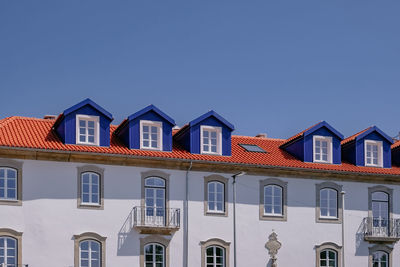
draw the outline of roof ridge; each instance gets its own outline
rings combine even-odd
[[[343,140],[342,139],[341,145],[348,143],[355,139],[356,137],[365,132],[374,126],[370,126],[368,127],[367,128],[356,133],[348,137]]]
[[[259,140],[266,140],[281,141],[285,141],[286,139],[279,138],[263,137],[248,136],[240,135],[232,135],[232,137],[239,138],[245,138]]]

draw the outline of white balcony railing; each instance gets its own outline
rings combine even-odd
[[[400,239],[400,220],[391,218],[392,219],[382,218],[378,218],[368,217],[363,219],[363,223],[364,235],[365,240],[374,241],[392,241],[394,242]]]
[[[166,208],[148,207],[134,207],[132,211],[133,221],[133,227],[143,227],[166,228],[180,228],[180,209],[172,208],[164,209]]]

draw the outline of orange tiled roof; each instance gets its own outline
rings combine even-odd
[[[322,122],[319,122],[315,124],[302,131],[291,137],[285,140],[285,142],[281,145],[285,145],[296,139],[301,136],[303,136],[304,133],[317,125],[321,123]]]
[[[39,149],[44,149],[56,151],[85,152],[90,152],[120,155],[126,155],[161,158],[192,160],[226,163],[245,164],[252,165],[310,169],[374,174],[400,175],[400,167],[384,168],[365,167],[357,166],[344,162],[339,165],[312,163],[306,163],[299,160],[279,147],[288,140],[266,138],[239,136],[232,135],[232,156],[219,156],[192,154],[185,150],[177,144],[174,144],[172,152],[154,151],[136,150],[127,148],[116,136],[112,134],[110,147],[103,147],[79,145],[63,144],[59,139],[55,133],[51,130],[54,120],[50,120],[22,117],[11,117],[0,120],[0,147],[7,147]],[[238,144],[254,144],[259,146],[269,153],[248,152]],[[111,125],[110,129],[112,133],[118,126]]]
[[[343,145],[352,141],[356,139],[355,138],[365,132],[371,128],[372,127],[369,127],[365,129],[347,138],[343,140],[342,139],[341,145]]]
[[[397,140],[394,144],[393,143],[391,147],[392,149],[400,147],[400,140],[398,142]]]

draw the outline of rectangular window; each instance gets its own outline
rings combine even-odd
[[[214,181],[213,181],[208,183],[208,211],[211,212],[224,212],[224,185],[222,182]]]
[[[365,140],[365,166],[383,167],[382,152],[382,141]]]
[[[98,116],[78,115],[76,116],[77,124],[77,134],[76,139],[77,137],[76,143],[79,144],[95,145],[99,145],[99,118]]]
[[[0,168],[0,199],[3,200],[17,200],[17,172],[15,169],[9,168]]]
[[[89,172],[84,172],[86,173],[82,173],[82,179],[81,177],[82,185],[82,194],[81,198],[82,204],[99,205],[100,205],[100,196],[99,198],[100,192],[100,178],[98,174],[97,173]]]
[[[332,137],[326,136],[313,136],[313,162],[326,163],[332,163]]]
[[[221,132],[221,128],[219,127],[207,126],[202,125],[201,128],[201,153],[208,154],[216,154],[220,155],[222,152]]]
[[[282,187],[275,185],[269,185],[264,187],[264,215],[270,215],[274,216],[276,215],[281,216],[282,214]]]
[[[141,144],[140,148],[143,149],[162,150],[162,122],[147,121],[141,120],[140,123],[141,133],[140,137],[141,139],[140,144]]]

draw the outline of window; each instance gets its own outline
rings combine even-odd
[[[342,219],[342,196],[338,193],[342,192],[342,186],[332,182],[324,182],[316,185],[316,222],[331,223],[341,223]]]
[[[326,163],[332,163],[332,137],[322,136],[313,136],[313,162]]]
[[[76,133],[76,144],[95,145],[99,145],[99,117],[97,116],[80,115],[76,115],[77,126]]]
[[[224,204],[223,206],[224,198],[224,184],[220,182],[214,181],[208,183],[208,211],[211,212],[223,212],[224,210]]]
[[[169,244],[170,240],[163,237],[159,235],[150,235],[144,238],[140,238],[140,267],[169,267]]]
[[[224,250],[222,247],[216,246],[210,246],[206,248],[206,260],[207,264],[206,267],[224,267],[225,265],[225,255]]]
[[[22,162],[6,159],[0,159],[0,205],[22,205]]]
[[[204,214],[207,216],[228,216],[228,201],[227,194],[228,178],[218,175],[213,174],[209,176],[204,177]]]
[[[162,122],[158,122],[141,120],[140,123],[141,132],[140,137],[140,147],[141,149],[162,150]]]
[[[100,184],[99,186],[100,181],[100,177],[97,173],[91,172],[84,172],[86,173],[82,173],[82,179],[81,177],[82,187],[82,193],[81,200],[83,205],[85,204],[96,205],[100,205]]]
[[[390,247],[382,244],[379,244],[369,248],[369,267],[392,267],[392,252],[393,248]]]
[[[80,267],[101,267],[101,246],[100,242],[93,240],[85,240],[80,242]]]
[[[21,266],[22,260],[22,246],[21,248],[22,240],[22,232],[17,232],[13,230],[5,228],[0,228],[0,266],[11,267],[16,267]]]
[[[17,200],[17,172],[15,169],[6,167],[1,167],[0,170],[0,199],[5,200]]]
[[[328,249],[320,252],[320,267],[337,267],[337,263],[338,259],[337,260],[337,255],[336,251]]]
[[[268,153],[265,150],[257,145],[251,144],[238,144],[246,150],[244,151],[251,152],[255,152],[264,153]]]
[[[104,169],[91,165],[86,165],[78,167],[78,208],[93,209],[104,209]]]
[[[338,193],[336,190],[329,188],[325,188],[321,190],[320,191],[320,216],[323,217],[333,218],[337,218],[337,203]]]
[[[149,177],[145,179],[145,193],[146,223],[150,223],[153,225],[164,226],[166,221],[165,196],[165,180],[161,178],[157,177]]]
[[[145,266],[148,267],[164,267],[165,265],[165,257],[164,248],[162,245],[155,243],[150,243],[152,244],[147,244],[144,249],[145,251]]]
[[[14,238],[6,236],[0,236],[0,265],[3,264],[8,267],[17,267],[19,263],[18,264],[17,253],[17,240]]]
[[[287,221],[287,183],[275,178],[268,178],[260,182],[260,203],[259,212],[260,220],[280,220]]]
[[[335,244],[335,243],[328,242],[322,244],[315,247],[317,259],[316,260],[316,267],[341,267],[341,259],[342,247]]]
[[[229,253],[230,243],[217,238],[213,238],[206,241],[200,242],[201,248],[202,258],[201,263],[201,267],[229,267]]]
[[[377,251],[372,254],[372,263],[373,267],[387,267],[389,262],[388,261],[388,255],[386,252],[382,251]]]
[[[379,236],[383,238],[388,236],[390,232],[390,221],[392,217],[393,205],[393,189],[383,186],[375,186],[368,189],[369,208],[368,216],[372,222],[372,227],[371,231],[373,236]]]
[[[383,160],[382,153],[383,155],[382,146],[382,142],[380,141],[366,140],[364,141],[365,145],[365,166],[383,167]]]
[[[272,216],[277,215],[281,216],[282,214],[282,187],[281,187],[277,185],[268,185],[264,187],[264,215],[270,215]]]
[[[202,125],[200,128],[201,132],[201,153],[204,154],[215,154],[220,155],[222,154],[221,129],[220,127],[206,126]]]
[[[95,233],[88,232],[80,235],[74,235],[74,267],[105,267],[105,244],[106,238],[99,235]]]
[[[169,174],[156,170],[149,170],[151,171],[141,172],[142,180],[142,192],[141,207],[144,207],[145,212],[143,212],[144,218],[140,218],[145,225],[152,226],[165,226],[167,221],[174,220],[172,212],[166,212],[169,211],[168,190],[169,178]]]

